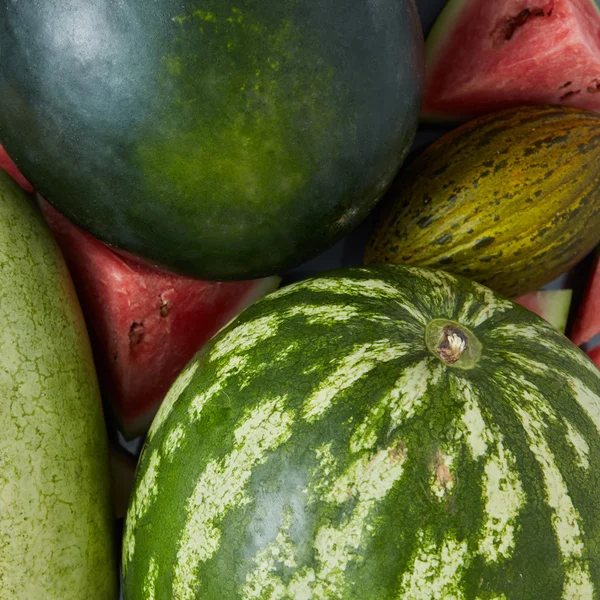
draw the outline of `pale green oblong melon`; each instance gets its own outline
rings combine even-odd
[[[0,423],[0,600],[116,600],[118,594],[110,497],[107,445],[100,397],[89,343],[76,296],[60,253],[42,219],[27,196],[9,176],[0,171]]]

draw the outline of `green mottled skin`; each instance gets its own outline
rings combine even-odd
[[[37,0],[27,6],[1,1],[6,16],[0,24],[0,140],[22,171],[50,202],[86,229],[111,244],[173,270],[208,279],[241,279],[275,273],[313,256],[362,220],[387,188],[410,146],[417,126],[423,66],[423,40],[413,0],[370,2],[352,0],[305,3],[299,1],[127,0],[116,5],[109,0],[72,2],[67,7],[59,0]]]
[[[90,347],[75,293],[59,251],[42,219],[27,196],[9,176],[0,171],[0,412],[0,599],[5,600],[116,600],[117,586],[105,427]]]
[[[512,298],[542,287],[576,264],[600,242],[600,115],[566,107],[528,107],[508,110],[478,118],[446,135],[431,146],[402,172],[390,191],[384,210],[366,249],[365,263],[395,262],[442,269],[472,278]]]
[[[361,455],[373,460],[385,447],[390,465],[406,456],[403,476],[362,520],[371,530],[363,531],[338,582],[341,587],[332,595],[312,593],[310,600],[415,600],[401,593],[400,582],[411,567],[420,528],[439,541],[450,535],[468,546],[463,572],[446,596],[462,600],[490,599],[523,600],[561,600],[566,577],[540,468],[516,411],[534,406],[525,397],[526,384],[515,383],[520,375],[533,384],[541,395],[540,405],[568,418],[589,444],[589,470],[576,467],[576,453],[565,441],[565,423],[543,416],[545,436],[578,514],[584,553],[572,563],[588,570],[592,583],[600,581],[600,504],[596,491],[600,482],[600,417],[595,422],[574,398],[562,376],[573,376],[588,386],[600,407],[600,374],[583,354],[542,319],[472,282],[441,273],[394,265],[331,272],[287,292],[285,288],[256,303],[216,336],[191,365],[198,368],[174,393],[175,404],[163,405],[144,448],[136,477],[136,492],[128,513],[123,567],[125,600],[183,599],[173,588],[186,516],[187,501],[210,461],[227,461],[235,446],[233,433],[248,413],[277,396],[286,396],[283,406],[292,416],[291,436],[253,469],[250,479],[230,509],[210,523],[221,535],[213,556],[192,565],[198,584],[192,598],[227,600],[248,599],[241,589],[259,551],[275,540],[278,527],[288,518],[290,540],[295,552],[295,564],[276,563],[272,574],[286,585],[307,568],[322,568],[314,548],[316,530],[325,527],[342,527],[350,521],[359,500],[351,487],[339,505],[328,501],[326,491],[316,490],[317,448],[328,442],[336,462],[325,483],[336,480]],[[459,423],[466,401],[455,389],[463,381],[475,388],[485,424],[515,456],[514,470],[527,497],[516,519],[515,547],[508,558],[489,564],[476,549],[484,521],[483,474],[486,457],[474,457]],[[359,424],[411,367],[423,361],[442,372],[439,379],[425,394],[414,416],[395,422],[387,409],[381,413],[372,443],[363,450],[351,451],[351,440]],[[302,416],[309,397],[359,345],[388,339],[389,349],[406,343],[406,355],[380,363],[341,392],[321,417],[310,423]],[[425,323],[445,318],[465,325],[482,344],[480,360],[470,369],[448,367],[430,353],[425,342]],[[235,331],[260,318],[275,318],[278,329],[273,335],[245,350],[243,336],[226,355],[216,358],[220,343]],[[440,500],[431,492],[432,461],[449,444],[457,450],[450,472],[454,487]],[[307,315],[276,317],[308,304],[356,314],[349,320],[312,323]],[[396,293],[385,297],[342,290],[341,280],[389,285]],[[139,520],[134,517],[153,458],[160,457],[152,498]],[[188,408],[212,386],[223,386],[210,396],[197,419],[192,420]],[[248,361],[245,368],[222,377],[217,372],[232,358]],[[219,480],[212,499],[217,503],[238,480]],[[291,600],[296,596],[265,588],[262,600]],[[168,439],[180,426],[184,432],[177,449],[167,453]],[[151,559],[159,569],[150,594],[146,579]],[[549,369],[541,376],[526,365],[527,360],[537,361]],[[518,329],[514,338],[503,338],[500,331],[509,324]],[[212,508],[209,499],[197,509],[200,517]],[[599,587],[582,599],[599,600]],[[331,290],[317,291],[314,284],[331,283]],[[478,317],[489,308],[489,318],[477,324]],[[129,557],[129,535],[136,546]],[[534,337],[525,335],[533,327]]]

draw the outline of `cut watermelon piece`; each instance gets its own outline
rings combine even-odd
[[[600,112],[600,11],[594,0],[450,0],[438,18],[427,39],[427,70],[422,113],[423,118],[442,119],[465,119],[496,110],[526,104],[564,104]]]
[[[597,346],[587,352],[587,354],[597,367],[600,368],[600,346]]]
[[[0,146],[0,168],[7,172],[25,191],[32,193],[34,190],[33,186],[26,180],[17,167],[1,145]]]
[[[577,345],[581,345],[589,342],[592,338],[600,333],[600,249],[596,255],[587,284],[585,292],[582,301],[579,306],[573,326],[570,335],[571,340]]]
[[[568,289],[562,289],[558,290],[541,290],[532,292],[515,299],[517,303],[542,317],[559,331],[564,334],[567,324],[572,297],[572,290]]]
[[[280,280],[276,277],[247,281],[221,283],[196,280],[153,269],[134,260],[117,254],[108,247],[73,224],[40,198],[41,208],[63,252],[75,285],[89,330],[102,392],[124,438],[130,440],[146,432],[165,394],[180,371],[206,341],[242,310],[259,298],[276,289]]]

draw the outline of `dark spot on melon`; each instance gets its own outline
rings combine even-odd
[[[422,228],[426,228],[434,219],[433,216],[428,216],[422,218],[417,222],[418,226]]]
[[[441,237],[434,241],[435,244],[442,245],[444,244],[452,238],[452,234],[448,233],[441,236]]]
[[[499,221],[499,217],[500,219],[499,215],[494,215],[493,220],[495,222]]]
[[[573,83],[570,81],[568,81],[566,82],[560,86],[559,87],[558,89],[563,89],[571,85]]]
[[[444,165],[436,170],[434,173],[435,176],[439,176],[446,172],[447,168],[448,170],[448,165]]]
[[[129,335],[130,347],[134,347],[140,344],[144,337],[144,326],[143,322],[133,322],[129,329]]]
[[[471,228],[470,227],[467,231],[467,233],[471,234],[475,231]]]
[[[445,256],[440,258],[439,263],[441,265],[445,265],[450,264],[453,262],[453,258],[448,256]]]
[[[530,9],[528,8],[522,10],[516,15],[512,17],[507,17],[501,27],[501,28],[505,42],[511,39],[518,28],[523,26],[532,17],[541,17],[546,16],[543,9],[539,7],[535,7]],[[551,9],[548,15],[549,17],[551,13]]]
[[[425,194],[423,198],[423,204],[427,205],[430,204],[433,199],[429,194]]]
[[[165,301],[162,302],[159,312],[160,316],[164,318],[168,316],[170,312],[170,306],[169,302]]]
[[[493,257],[488,255],[489,256],[484,256],[479,258],[479,261],[482,262],[486,263],[491,262]]]
[[[478,249],[489,246],[491,244],[495,241],[495,237],[485,236],[476,241],[474,245],[474,248]]]

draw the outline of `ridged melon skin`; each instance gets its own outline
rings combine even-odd
[[[125,600],[191,599],[430,600],[434,598],[526,600],[597,599],[600,591],[600,502],[596,491],[600,480],[600,373],[585,355],[542,319],[478,284],[449,274],[397,265],[335,271],[283,288],[256,303],[218,334],[177,380],[156,417],[142,452],[126,521],[123,558]],[[469,329],[482,345],[481,358],[471,370],[448,366],[428,350],[424,339],[427,325],[437,319],[450,319]]]
[[[118,594],[117,567],[111,503],[107,441],[100,396],[86,329],[69,275],[57,246],[32,201],[6,173],[0,172],[0,412],[0,600],[116,600]]]
[[[577,109],[547,106],[512,109],[478,118],[442,137],[402,171],[390,190],[383,211],[365,250],[365,264],[395,262],[442,269],[474,279],[507,296],[515,297],[542,287],[582,259],[600,240],[600,115]]]
[[[25,176],[62,213],[100,239],[165,269],[207,280],[245,279],[280,273],[316,255],[360,222],[387,189],[410,147],[416,130],[424,72],[424,42],[413,0],[353,0],[312,2],[263,0],[157,0],[93,1],[35,0],[25,3],[1,0],[0,33],[0,140]]]

